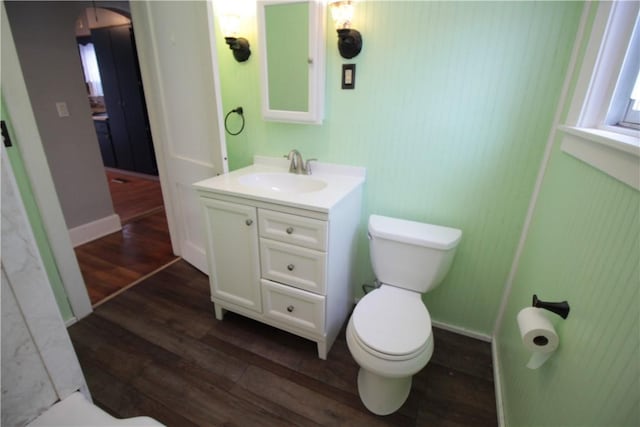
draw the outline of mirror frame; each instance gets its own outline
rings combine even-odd
[[[257,5],[258,27],[258,40],[260,59],[260,72],[263,118],[268,121],[273,121],[293,123],[321,124],[324,116],[325,66],[326,44],[326,9],[322,0],[258,0]],[[265,7],[276,4],[286,4],[289,3],[309,3],[309,17],[308,28],[309,32],[308,103],[308,112],[271,109],[269,105],[268,69],[266,37]]]

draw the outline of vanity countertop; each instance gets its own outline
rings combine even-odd
[[[313,184],[320,182],[326,184],[322,189],[311,191],[291,191],[245,184],[253,177],[275,176],[288,174],[289,161],[285,159],[256,156],[253,165],[194,183],[194,187],[202,194],[214,193],[261,201],[320,212],[327,212],[348,194],[358,188],[365,182],[366,171],[364,167],[347,166],[311,161],[312,175],[294,175],[284,177],[293,180],[298,180],[302,183],[309,182]]]

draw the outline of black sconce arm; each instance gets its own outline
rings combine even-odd
[[[251,54],[250,47],[248,40],[244,38],[240,37],[239,38],[233,37],[225,37],[225,41],[229,46],[233,53],[235,59],[239,62],[247,61]]]

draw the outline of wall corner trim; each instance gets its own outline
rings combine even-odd
[[[497,354],[498,350],[497,340],[495,336],[491,343],[492,357],[493,366],[494,382],[495,397],[496,401],[496,406],[498,425],[501,427],[505,427],[505,421],[503,400],[500,370],[499,358]]]
[[[118,214],[113,214],[68,230],[71,242],[74,248],[85,243],[92,241],[104,236],[121,230],[122,228],[120,218]]]

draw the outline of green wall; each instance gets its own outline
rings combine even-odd
[[[555,141],[518,269],[507,303],[502,322],[494,339],[506,426],[640,426],[640,193],[626,185],[561,151],[562,134]],[[557,301],[566,300],[570,303],[571,311],[567,321],[550,314],[560,338],[560,347],[541,369],[531,371],[525,367],[530,355],[522,346],[516,319],[519,310],[529,305],[534,292],[543,300]],[[596,10],[593,6],[586,30],[587,35]],[[581,50],[583,55],[588,37],[584,38]],[[578,73],[572,77],[575,86]]]
[[[12,167],[15,177],[32,229],[47,274],[57,303],[62,317],[65,322],[73,318],[73,313],[67,298],[63,285],[48,239],[40,214],[40,210],[34,197],[28,175],[25,169],[23,161],[17,146],[18,142],[15,137],[5,104],[4,98],[2,98],[0,115],[7,125],[8,131],[12,138],[13,146],[6,149],[6,152]]]
[[[636,426],[640,424],[640,341],[639,318],[640,288],[640,193],[564,153],[556,146],[544,182],[507,307],[501,331],[496,338],[507,426],[549,426],[568,425],[591,426]],[[529,305],[534,292],[543,300],[557,301],[568,300],[572,310],[567,320],[551,315],[561,340],[559,349],[545,365],[533,372],[525,367],[530,355],[522,346],[516,320],[517,311]]]
[[[366,167],[368,174],[363,203],[356,289],[372,279],[365,231],[367,216],[374,213],[462,228],[463,236],[452,269],[441,286],[424,297],[434,320],[490,336],[502,293],[514,255],[564,79],[582,9],[580,2],[403,2],[379,1],[358,3],[353,26],[362,32],[364,44],[361,54],[352,60],[342,60],[337,51],[337,36],[328,16],[327,41],[326,112],[322,126],[264,122],[260,111],[259,64],[254,17],[247,19],[245,30],[254,52],[247,63],[235,63],[221,35],[217,36],[224,112],[243,105],[247,124],[241,136],[227,136],[230,169],[251,165],[254,155],[281,156],[296,147],[307,158]],[[355,90],[340,90],[341,63],[357,63]]]

